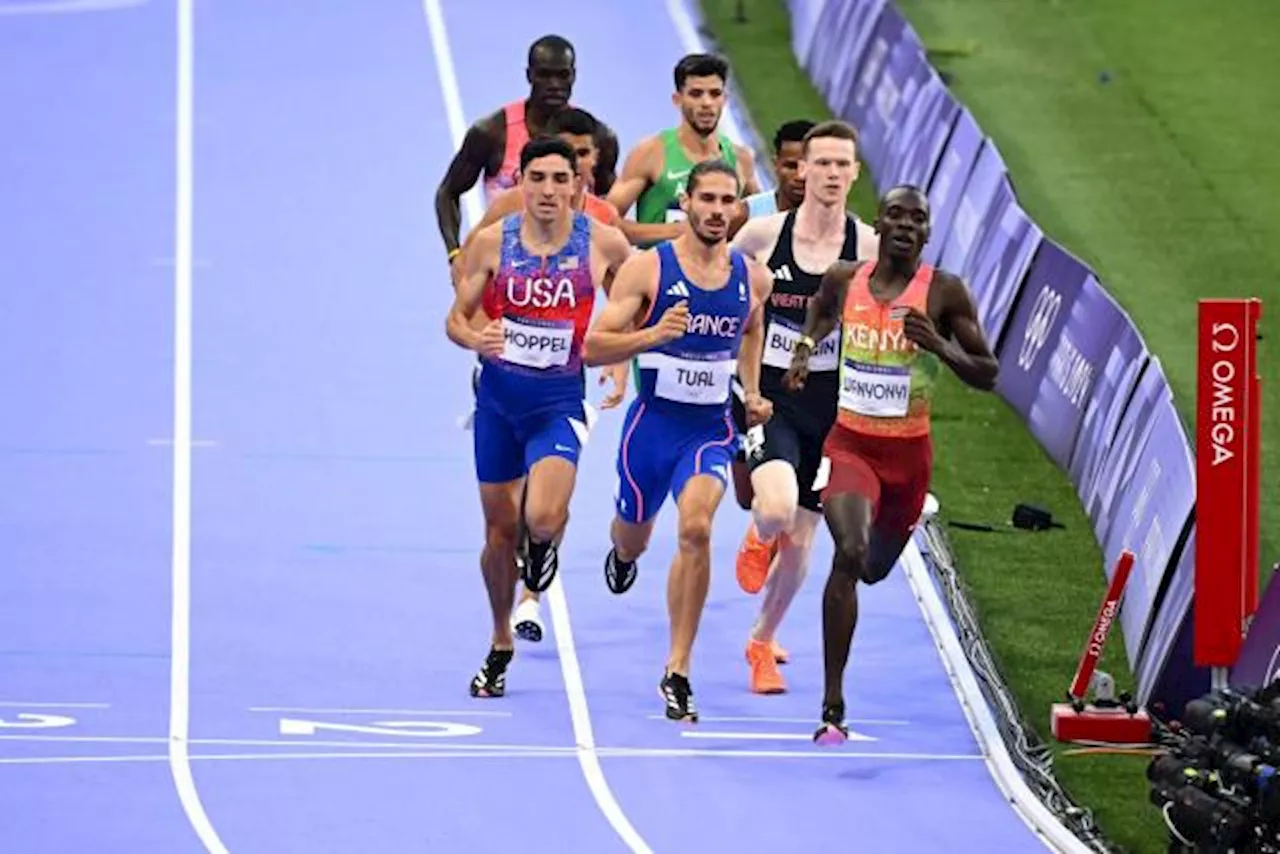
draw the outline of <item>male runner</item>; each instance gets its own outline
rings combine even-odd
[[[804,178],[800,175],[799,166],[802,156],[804,135],[816,125],[807,118],[786,122],[778,128],[773,139],[774,152],[772,162],[776,185],[773,191],[762,190],[741,200],[739,214],[731,223],[730,234],[731,240],[748,219],[793,209],[799,205],[804,195]]]
[[[805,322],[807,306],[818,289],[823,274],[834,262],[876,257],[876,233],[845,210],[848,193],[858,174],[855,130],[843,121],[828,121],[811,128],[802,139],[799,172],[804,197],[796,209],[750,220],[733,241],[737,249],[767,264],[774,277],[774,289],[764,309],[765,345],[760,376],[760,390],[773,403],[774,417],[766,424],[747,430],[740,405],[734,407],[739,429],[746,434],[743,450],[750,473],[752,522],[737,555],[736,576],[744,592],[756,594],[769,582],[760,613],[746,648],[751,690],[762,694],[783,693],[787,687],[777,665],[787,655],[774,642],[774,634],[807,574],[810,550],[821,514],[820,499],[813,486],[822,458],[823,442],[836,416],[838,332],[820,343],[803,392],[793,394],[782,387],[782,378],[791,364],[793,349]]]
[[[695,163],[721,159],[735,171],[745,195],[759,192],[750,148],[735,144],[717,129],[726,103],[729,68],[725,59],[710,54],[691,54],[682,58],[673,69],[675,89],[671,101],[681,112],[681,121],[677,127],[665,130],[643,140],[629,153],[620,176],[608,194],[608,199],[623,217],[636,205],[635,224],[627,223],[622,227],[634,244],[647,245],[681,236],[684,232],[679,222],[684,216],[680,201],[688,177]]]
[[[534,42],[529,48],[526,75],[531,90],[527,99],[514,101],[475,123],[468,131],[436,192],[435,205],[439,227],[449,259],[452,277],[456,285],[462,267],[459,248],[461,217],[460,199],[483,175],[487,201],[514,185],[522,148],[529,140],[543,134],[547,123],[557,114],[568,107],[576,77],[576,53],[570,41],[556,35],[547,35]],[[597,138],[600,154],[591,189],[603,194],[612,186],[618,154],[618,142],[612,131],[602,124]]]
[[[670,493],[678,510],[678,550],[668,577],[667,598],[671,624],[670,651],[660,688],[669,720],[698,720],[689,679],[691,652],[710,582],[710,539],[713,518],[729,480],[729,468],[737,438],[730,414],[730,379],[741,352],[747,423],[753,425],[768,420],[772,406],[759,394],[759,365],[762,343],[761,306],[771,290],[769,271],[726,244],[728,220],[742,189],[736,169],[725,161],[705,161],[691,168],[682,208],[688,220],[680,237],[634,256],[620,270],[604,310],[592,326],[584,345],[587,364],[611,364],[639,355],[641,380],[623,426],[617,464],[619,483],[611,538],[613,546],[605,561],[605,578],[613,593],[623,594],[636,580],[636,562],[647,547],[657,513]]]
[[[485,522],[485,543],[480,560],[494,619],[490,653],[469,686],[472,696],[496,697],[504,695],[506,670],[514,654],[510,619],[517,576],[534,590],[545,590],[557,572],[555,541],[565,527],[578,458],[591,426],[585,406],[581,343],[593,311],[596,284],[607,284],[630,254],[630,247],[619,230],[597,223],[569,206],[576,187],[576,154],[560,139],[539,139],[526,144],[519,159],[526,210],[480,230],[467,254],[464,276],[447,321],[449,339],[482,355],[484,363],[478,385],[473,447]],[[527,561],[519,574],[515,557],[521,515],[529,540]],[[475,329],[470,318],[481,303],[491,321],[481,330]],[[527,501],[521,514],[521,490],[526,476],[529,483]]]
[[[831,465],[821,496],[826,520],[836,548],[823,599],[825,686],[821,724],[813,738],[820,745],[842,744],[848,736],[844,723],[843,676],[857,619],[857,582],[873,585],[886,577],[907,544],[924,505],[931,475],[930,398],[944,364],[969,386],[990,392],[996,385],[999,364],[989,349],[969,290],[956,276],[919,262],[930,232],[929,205],[923,190],[904,185],[890,190],[882,199],[874,226],[880,238],[878,260],[860,263],[838,262],[824,275],[783,385],[799,392],[808,383],[816,344],[837,328],[841,329],[837,420],[825,442],[824,457]]]
[[[566,108],[554,116],[547,124],[547,132],[566,142],[575,152],[580,183],[572,201],[573,208],[604,224],[616,226],[620,219],[616,210],[603,199],[587,191],[600,153],[595,141],[600,125],[591,113],[575,108]],[[529,642],[539,642],[545,632],[539,606],[540,594],[525,586],[511,618],[513,629],[518,637]],[[476,234],[484,228],[508,215],[524,210],[525,196],[523,189],[518,186],[502,192],[492,200],[480,222],[469,234],[462,247],[464,256],[470,249]],[[601,371],[600,383],[613,379],[613,388],[600,404],[600,409],[610,409],[620,404],[624,398],[628,381],[627,367],[625,363]],[[472,325],[481,328],[487,320],[484,309],[477,309]],[[518,541],[517,562],[524,562],[524,537],[522,531]],[[464,418],[464,428],[469,429],[475,412]]]

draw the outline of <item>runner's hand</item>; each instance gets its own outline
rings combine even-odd
[[[913,307],[909,307],[903,320],[904,335],[924,350],[936,353],[943,347],[945,343],[939,334],[933,321],[928,315]]]
[[[808,366],[809,351],[797,346],[791,365],[783,377],[782,384],[785,389],[792,392],[799,392],[804,388],[809,371]]]
[[[609,379],[613,379],[613,389],[602,401],[600,405],[602,410],[618,406],[624,399],[628,383],[630,370],[627,361],[602,368],[598,382],[602,385]]]
[[[486,325],[481,331],[476,350],[479,354],[492,358],[500,358],[503,354],[505,339],[501,318],[495,318]]]
[[[770,419],[773,413],[773,403],[757,393],[748,393],[744,399],[747,427],[753,427],[764,423]]]
[[[682,337],[686,333],[689,317],[687,301],[682,300],[665,311],[655,327],[658,331],[658,345],[664,344]]]

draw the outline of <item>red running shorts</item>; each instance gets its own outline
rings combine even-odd
[[[834,495],[853,493],[865,497],[873,505],[873,530],[881,536],[904,540],[910,535],[918,521],[928,493],[932,468],[932,446],[929,434],[913,437],[884,437],[854,432],[837,424],[829,432],[824,442],[823,455],[829,462],[829,476],[821,495],[824,505]]]

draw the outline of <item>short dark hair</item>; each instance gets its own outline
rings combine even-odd
[[[930,212],[930,203],[928,195],[924,189],[912,184],[899,184],[890,188],[881,196],[878,207],[882,210],[888,204],[890,197],[903,194],[914,195],[922,204],[926,212]]]
[[[784,143],[791,142],[803,143],[808,132],[816,126],[815,122],[805,119],[796,119],[783,124],[776,131],[773,139],[774,155],[779,154]]]
[[[587,135],[595,137],[600,126],[598,120],[590,113],[579,108],[570,107],[562,110],[550,119],[545,129],[546,134],[551,135],[564,133],[579,136]]]
[[[527,62],[531,68],[536,62],[535,56],[540,49],[555,54],[567,54],[572,65],[574,61],[575,53],[573,45],[566,39],[558,35],[550,34],[542,37],[533,42],[529,48]]]
[[[576,174],[577,168],[577,160],[575,151],[565,142],[557,137],[551,136],[539,136],[525,144],[521,151],[520,167],[522,174],[532,160],[547,156],[556,155],[562,156],[569,164],[571,170]]]
[[[698,179],[704,175],[715,173],[726,174],[734,179],[737,193],[741,193],[741,182],[736,169],[725,160],[717,158],[700,162],[693,166],[687,178],[685,194],[690,195],[695,191]]]
[[[838,120],[828,120],[820,123],[811,128],[804,136],[803,140],[806,153],[810,141],[821,138],[831,138],[844,139],[852,142],[856,147],[858,143],[858,134],[854,127],[846,122]]]
[[[692,77],[717,76],[727,83],[729,76],[729,66],[726,60],[714,54],[699,53],[685,55],[674,67],[674,83],[677,91],[682,89],[687,78]]]

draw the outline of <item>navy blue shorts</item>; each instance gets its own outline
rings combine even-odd
[[[550,456],[562,457],[576,466],[594,421],[594,411],[583,401],[568,401],[553,407],[543,407],[533,413],[516,416],[503,411],[481,399],[477,401],[473,425],[475,468],[479,483],[507,483],[524,477],[537,461]]]
[[[632,402],[623,425],[617,464],[618,487],[615,499],[617,515],[625,522],[639,524],[654,518],[669,494],[676,502],[690,478],[699,475],[713,475],[727,487],[731,479],[731,465],[738,446],[738,436],[727,406],[722,417],[689,414],[656,408],[653,404],[636,399]]]

